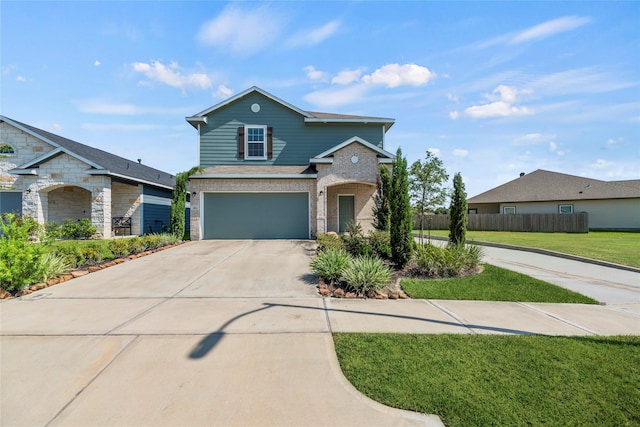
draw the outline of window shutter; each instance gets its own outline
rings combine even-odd
[[[272,139],[273,129],[272,127],[268,127],[267,130],[267,158],[270,159],[273,157],[273,143]]]
[[[244,126],[240,126],[239,128],[238,126],[238,157],[243,160],[244,156],[245,139],[244,136]]]

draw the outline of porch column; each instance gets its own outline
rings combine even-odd
[[[112,215],[111,210],[111,184],[110,179],[104,177],[101,185],[94,187],[92,191],[91,212],[91,222],[97,229],[97,236],[103,238],[111,238],[111,219]]]
[[[319,185],[318,188],[318,193],[316,194],[317,200],[316,209],[317,207],[317,214],[316,216],[317,220],[316,227],[316,234],[319,233],[326,234],[326,226],[327,204],[327,188]]]

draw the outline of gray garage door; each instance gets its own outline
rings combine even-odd
[[[309,239],[309,202],[307,193],[209,193],[204,195],[203,229],[204,239]]]

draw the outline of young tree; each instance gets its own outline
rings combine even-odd
[[[390,227],[390,213],[389,200],[391,181],[391,175],[387,166],[382,164],[379,169],[379,179],[377,185],[377,192],[375,196],[375,205],[373,209],[374,219],[374,227],[378,230],[385,231],[389,231]]]
[[[409,192],[409,184],[406,158],[402,157],[402,150],[398,148],[393,167],[391,183],[391,193],[389,197],[390,211],[390,236],[392,260],[400,267],[404,267],[411,258],[412,222],[412,216]]]
[[[185,230],[185,217],[186,197],[188,189],[188,182],[190,176],[196,173],[200,173],[204,170],[200,166],[196,166],[187,171],[176,174],[176,183],[173,192],[172,201],[170,211],[170,232],[182,240]]]
[[[423,239],[424,221],[424,216],[426,211],[434,211],[443,205],[447,195],[447,191],[444,185],[449,178],[441,160],[431,152],[427,151],[425,161],[418,160],[412,164],[410,171],[410,194],[414,201],[416,209],[420,216],[420,239],[421,243]]]
[[[450,225],[449,242],[453,244],[464,244],[466,240],[467,219],[467,196],[465,191],[465,187],[459,172],[454,175],[453,186],[453,193],[451,198],[450,213]]]

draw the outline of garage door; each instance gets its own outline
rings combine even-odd
[[[204,193],[203,220],[203,239],[309,239],[309,208],[308,193]]]

